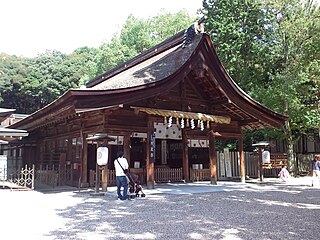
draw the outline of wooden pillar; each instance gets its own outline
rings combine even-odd
[[[108,169],[108,165],[104,165],[102,168],[102,192],[107,192],[108,178],[108,173],[109,173]]]
[[[95,192],[97,193],[99,192],[100,184],[100,167],[96,162],[96,177],[95,188]]]
[[[242,183],[245,183],[245,161],[244,157],[243,142],[243,138],[242,135],[239,139],[239,147],[240,163],[240,178]]]
[[[102,192],[107,192],[108,178],[109,171],[108,166],[108,164],[100,166],[99,167],[99,171],[101,168],[101,182]],[[108,144],[107,140],[104,140],[100,146],[105,147],[107,147],[108,149],[108,161],[110,160],[109,157],[109,153],[110,149],[108,145]]]
[[[258,149],[259,165],[258,163],[259,167],[258,171],[259,170],[260,181],[263,181],[263,171],[262,164],[263,166],[262,157],[262,150],[260,146],[259,145]]]
[[[215,139],[214,132],[212,131],[210,131],[209,138],[209,149],[210,167],[210,180],[211,184],[217,185],[217,161],[215,145]]]
[[[183,160],[183,176],[185,181],[188,182],[190,181],[189,168],[189,158],[188,145],[188,141],[187,136],[184,129],[182,129],[182,142]]]
[[[89,186],[87,177],[88,165],[88,145],[86,137],[87,139],[87,134],[82,131],[81,130],[82,144],[82,150],[81,154],[82,158],[81,167],[81,187],[87,187]]]
[[[124,151],[124,155],[128,162],[129,167],[129,169],[131,165],[130,162],[130,144],[131,136],[129,135],[124,135],[123,145]]]
[[[72,163],[72,149],[73,145],[72,144],[72,139],[74,139],[70,136],[68,137],[67,148],[67,165],[73,164]]]
[[[147,141],[146,144],[146,162],[147,180],[147,189],[154,189],[154,163],[150,156],[151,152],[151,139],[153,132],[153,127],[154,129],[152,117],[151,119],[149,116],[148,123]]]
[[[43,164],[43,152],[40,151],[41,147],[41,145],[44,145],[45,143],[43,140],[42,142],[38,140],[37,142],[36,140],[36,158],[34,159],[38,159],[37,165],[38,164]]]

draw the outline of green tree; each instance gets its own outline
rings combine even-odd
[[[215,45],[218,55],[231,76],[236,81],[240,87],[250,94],[254,92],[257,86],[262,81],[267,78],[267,69],[270,68],[271,60],[270,45],[272,42],[270,39],[271,32],[267,26],[270,26],[270,20],[264,9],[262,2],[255,0],[236,0],[232,1],[226,0],[203,0],[203,12],[207,18],[205,24],[205,30],[211,37]]]
[[[69,89],[79,87],[89,80],[104,72],[109,70],[153,46],[168,37],[187,27],[191,21],[189,16],[184,12],[180,12],[175,14],[164,13],[152,18],[146,19],[141,19],[129,16],[126,23],[119,34],[114,36],[110,42],[102,44],[98,49],[85,47],[77,49],[71,54],[67,55],[55,50],[49,50],[41,54],[34,58],[27,59],[3,54],[0,55],[0,103],[2,107],[16,108],[17,112],[24,113],[31,113],[43,107],[56,99]]]
[[[31,59],[28,68],[28,75],[26,83],[23,87],[25,93],[33,98],[33,104],[32,109],[30,109],[31,112],[35,111],[41,108],[50,103],[63,93],[60,83],[62,78],[64,74],[58,66],[66,59],[66,55],[60,52],[56,51],[50,51],[48,50],[44,53],[40,54],[35,58]]]
[[[93,61],[94,51],[87,48],[83,48],[75,51],[73,54],[69,55],[64,54],[58,51],[47,51],[30,60],[28,67],[28,71],[27,80],[22,87],[23,92],[28,96],[32,97],[33,101],[29,111],[32,112],[41,108],[55,100],[65,92],[71,88],[78,88],[87,78],[89,70],[88,66]]]
[[[94,63],[91,67],[90,78],[93,78],[105,72],[110,70],[116,66],[126,61],[131,58],[137,54],[135,50],[130,48],[125,45],[121,44],[120,40],[118,38],[114,37],[110,43],[105,43],[101,45],[98,49],[97,53],[94,60],[95,64]]]
[[[193,21],[186,12],[181,11],[175,14],[165,13],[147,19],[137,18],[131,15],[127,19],[119,34],[114,36],[111,41],[103,44],[99,48],[95,60],[96,65],[92,65],[90,77],[92,78],[103,73],[141,53],[189,26]]]
[[[175,14],[167,13],[160,14],[156,16],[147,19],[137,18],[131,15],[130,15],[122,28],[119,39],[120,37],[121,44],[125,45],[131,49],[133,49],[136,53],[140,53],[152,47],[175,34],[184,29],[188,27],[193,21],[185,11],[181,11]]]
[[[21,88],[25,84],[27,75],[28,59],[15,56],[11,56],[6,54],[0,54],[0,106],[6,108],[13,108],[22,113],[26,112],[29,106],[28,99],[24,98],[24,94]]]
[[[319,50],[319,8],[314,1],[290,0],[237,0],[233,1],[221,0],[203,0],[203,11],[207,17],[207,30],[211,35],[214,42],[217,46],[217,51],[228,71],[237,83],[250,95],[266,106],[290,117],[283,129],[283,135],[287,141],[290,170],[296,172],[296,166],[293,155],[293,145],[298,138],[302,134],[311,129],[319,128],[319,95]],[[276,132],[266,130],[267,135]],[[257,134],[262,137],[266,134]]]
[[[291,171],[297,173],[297,167],[295,163],[293,146],[300,136],[313,129],[320,128],[320,110],[319,106],[320,94],[320,73],[319,69],[320,59],[320,13],[319,6],[313,1],[289,0],[279,0],[277,1],[267,1],[267,8],[273,17],[273,37],[274,45],[272,50],[274,55],[273,66],[273,70],[270,74],[270,80],[264,86],[264,90],[257,91],[257,95],[263,103],[275,110],[286,114],[290,119],[286,123],[284,127],[284,135],[287,141],[289,166]]]
[[[76,49],[72,54],[68,55],[66,62],[64,64],[68,66],[69,66],[70,70],[72,73],[72,77],[71,81],[75,83],[78,87],[85,84],[87,80],[89,80],[91,76],[91,71],[95,65],[95,58],[98,52],[98,49],[94,48],[85,47],[81,47],[81,48]]]

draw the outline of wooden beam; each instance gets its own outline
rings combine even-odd
[[[200,89],[196,86],[195,86],[193,82],[190,78],[190,77],[185,78],[188,80],[186,81],[188,84],[192,89],[195,93],[196,95],[200,100],[201,101],[205,102],[207,104],[210,102],[208,101],[204,98],[204,94],[201,89]]]
[[[126,133],[137,132],[147,132],[148,130],[152,130],[154,129],[153,125],[150,129],[147,127],[129,126],[131,125],[127,126],[115,125],[108,124],[108,126],[104,128],[109,132],[107,133],[117,133],[115,132],[126,134]]]
[[[206,100],[191,98],[187,95],[185,99],[183,99],[180,97],[176,95],[168,95],[170,96],[161,97],[157,97],[158,100],[156,105],[154,106],[160,106],[165,102],[169,102],[170,104],[170,106],[178,106],[179,104],[192,105],[195,107],[201,105],[205,105],[209,106],[214,105],[220,105],[216,103],[218,102],[225,103],[229,102],[226,100],[214,100],[210,101]]]

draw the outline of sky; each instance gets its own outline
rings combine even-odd
[[[27,57],[34,57],[48,49],[52,50],[54,49],[69,54],[77,48],[86,46],[91,47],[97,47],[103,43],[111,39],[114,34],[119,31],[129,15],[132,14],[137,17],[146,18],[158,15],[162,12],[168,12],[175,13],[181,10],[185,10],[189,12],[190,16],[196,16],[197,9],[201,8],[202,4],[202,0],[0,0],[0,51],[8,54]]]

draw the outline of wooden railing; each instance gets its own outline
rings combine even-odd
[[[182,168],[155,168],[155,182],[175,182],[182,181],[183,177]],[[114,186],[116,185],[116,181],[115,170],[109,170],[108,179],[108,186]],[[94,187],[95,185],[96,178],[96,174],[94,170],[90,170],[89,185],[90,187]],[[145,182],[143,180],[143,179],[139,181]],[[102,180],[103,179],[100,179],[100,184]],[[102,175],[101,173],[100,176]]]
[[[54,187],[58,186],[69,185],[75,185],[77,182],[77,180],[73,183],[74,173],[71,165],[62,165],[58,164],[54,165],[54,164],[49,165],[43,164],[41,164],[37,166],[35,178],[37,186],[41,186],[45,185]]]
[[[108,186],[115,186],[116,184],[116,179],[115,170],[109,170],[108,179]]]
[[[182,168],[155,168],[155,182],[176,182],[183,181],[183,173]],[[210,169],[191,169],[190,171],[190,175],[191,181],[201,181],[210,180]],[[108,186],[115,186],[116,184],[115,170],[109,170],[108,179]],[[92,187],[95,186],[95,179],[96,175],[94,170],[91,170],[90,173],[89,185]]]
[[[182,181],[183,179],[183,177],[182,168],[155,168],[155,182],[175,182]]]
[[[115,170],[109,170],[108,175],[108,186],[115,186],[116,184],[116,179]],[[94,170],[90,170],[89,175],[89,185],[90,187],[94,187],[96,182],[96,171]],[[100,171],[100,186],[102,182],[102,171]]]
[[[190,180],[193,181],[203,181],[210,180],[211,175],[210,173],[210,169],[190,169]]]

